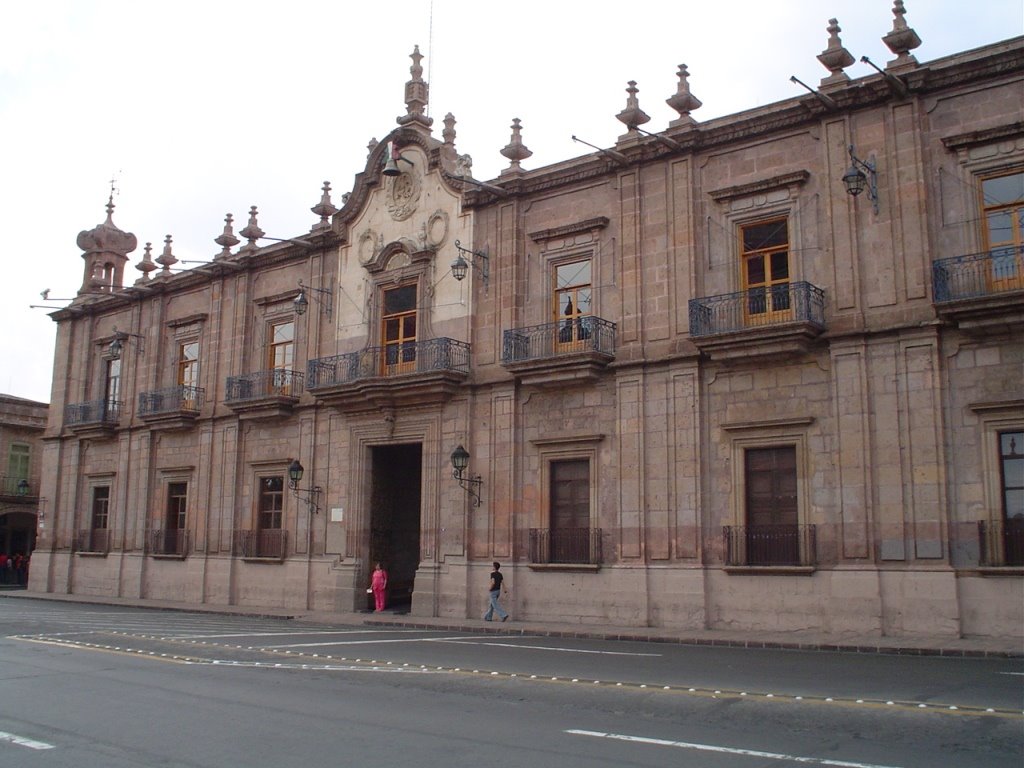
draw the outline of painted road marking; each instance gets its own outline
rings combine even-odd
[[[262,648],[267,649],[277,649],[311,647],[350,645],[369,644],[392,644],[401,643],[434,642],[441,640],[447,640],[452,641],[462,639],[459,637],[452,637],[450,638],[412,638],[394,639],[360,640],[323,642],[280,645],[263,645]]]
[[[573,735],[579,735],[661,746],[667,746],[700,751],[757,757],[815,765],[832,766],[843,768],[899,768],[892,766],[800,756],[703,744],[667,740],[611,733],[571,729],[564,732]]]
[[[0,742],[6,742],[37,750],[46,750],[55,748],[55,745],[30,739],[12,734],[0,731]]]
[[[253,632],[226,634],[189,634],[185,635],[169,634],[161,635],[164,637],[176,639],[217,639],[239,637],[273,637],[296,636],[324,635],[379,634],[386,630],[357,630],[335,631],[305,630],[307,631],[283,632]],[[397,630],[396,633],[403,633],[422,632],[422,630]]]
[[[626,656],[651,657],[661,657],[663,654],[655,653],[619,652],[566,648],[560,647],[525,645],[514,643],[510,643],[468,640],[460,638],[423,638],[428,642],[444,642],[456,644],[484,645],[489,646],[551,651],[571,653]]]

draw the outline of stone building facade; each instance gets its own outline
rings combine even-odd
[[[12,557],[19,554],[29,556],[35,545],[37,528],[46,528],[45,502],[41,502],[39,493],[42,462],[42,440],[48,417],[48,404],[9,395],[0,395],[0,456],[3,463],[0,467],[0,553]],[[10,573],[0,572],[0,586],[16,581]]]
[[[452,115],[436,138],[417,50],[405,94],[407,112],[370,154],[339,210],[325,184],[312,231],[266,246],[255,207],[237,236],[229,214],[210,263],[179,272],[169,236],[156,260],[148,243],[132,284],[123,275],[136,238],[108,220],[78,237],[85,261],[83,288],[72,305],[55,313],[58,343],[42,483],[54,524],[40,529],[31,587],[42,591],[325,610],[364,610],[369,572],[378,559],[391,571],[392,604],[416,615],[471,617],[483,614],[491,560],[500,560],[512,589],[512,617],[647,626],[1024,636],[1024,114],[1024,39],[1018,38],[922,64],[910,53],[920,42],[897,1],[887,42],[895,57],[871,76],[852,80],[835,20],[820,59],[830,73],[806,95],[701,123],[685,66],[668,103],[680,114],[663,133],[648,134],[635,83],[630,83],[616,146],[532,171],[519,119],[503,153],[510,166],[489,183],[471,179],[468,158],[457,153]]]

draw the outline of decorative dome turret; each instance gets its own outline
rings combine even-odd
[[[112,191],[106,207],[107,216],[105,221],[92,229],[80,232],[77,238],[77,246],[83,250],[82,256],[85,261],[83,283],[78,294],[101,292],[110,292],[123,286],[123,269],[128,260],[127,254],[135,250],[137,246],[137,240],[134,234],[122,231],[111,221],[114,207]]]

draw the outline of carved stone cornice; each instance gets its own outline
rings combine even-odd
[[[940,140],[946,148],[952,150],[958,150],[978,145],[987,144],[1024,135],[1024,122],[1016,122],[1011,124],[945,137]]]
[[[737,198],[746,197],[776,189],[793,186],[799,186],[805,184],[811,176],[810,172],[806,170],[801,170],[749,183],[722,188],[708,193],[717,203]]]
[[[539,242],[567,237],[573,235],[592,231],[596,229],[602,229],[608,226],[610,222],[610,218],[601,216],[562,226],[527,233],[532,240]]]

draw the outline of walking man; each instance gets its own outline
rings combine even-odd
[[[492,564],[494,570],[490,575],[489,598],[489,606],[487,611],[483,617],[485,621],[491,621],[495,611],[503,622],[508,620],[509,614],[499,605],[499,600],[503,591],[506,596],[509,590],[503,585],[503,575],[500,571],[500,563],[495,561]]]

